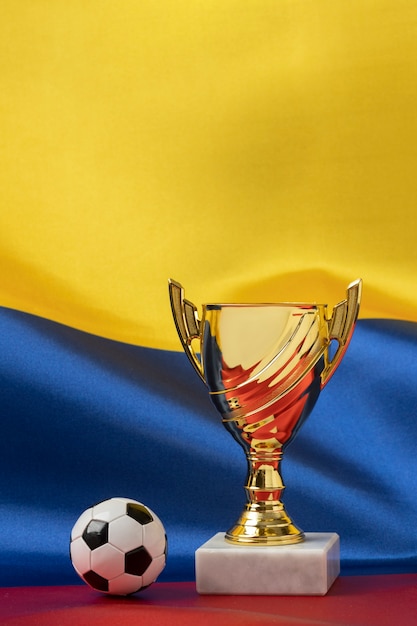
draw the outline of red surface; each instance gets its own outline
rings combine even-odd
[[[195,583],[156,583],[141,593],[127,598],[109,597],[90,590],[87,586],[4,588],[0,590],[0,623],[5,625],[74,626],[97,624],[101,626],[125,626],[141,624],[145,626],[209,626],[233,625],[284,624],[291,626],[316,624],[338,626],[385,626],[417,624],[417,573],[385,576],[340,577],[325,597],[221,596],[200,596],[195,592]]]

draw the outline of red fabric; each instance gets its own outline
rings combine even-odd
[[[417,574],[348,577],[340,577],[325,597],[219,596],[200,596],[195,592],[195,583],[157,583],[140,593],[128,598],[116,598],[99,594],[84,586],[52,587],[27,587],[3,588],[0,592],[0,623],[5,625],[48,626],[89,626],[94,623],[103,626],[127,626],[140,623],[146,626],[203,626],[275,624],[289,624],[293,625],[316,624],[339,626],[391,626],[395,624],[413,624],[417,622]]]

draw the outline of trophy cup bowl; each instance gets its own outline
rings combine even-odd
[[[267,304],[203,304],[201,320],[195,305],[184,297],[183,287],[177,281],[169,280],[169,288],[172,312],[181,343],[186,354],[197,373],[207,386],[212,401],[220,415],[224,425],[245,452],[248,469],[245,487],[247,502],[240,516],[232,527],[226,532],[225,539],[234,544],[278,545],[298,543],[304,541],[304,533],[293,522],[287,513],[281,499],[284,488],[280,468],[283,452],[293,439],[312,410],[320,393],[338,366],[350,341],[358,315],[362,283],[359,279],[348,286],[345,300],[335,306],[330,317],[324,304],[283,303]]]

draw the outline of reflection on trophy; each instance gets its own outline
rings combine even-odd
[[[336,305],[329,317],[326,305],[293,303],[261,304],[203,304],[201,321],[194,304],[184,298],[184,291],[180,283],[170,280],[169,286],[172,311],[181,343],[191,363],[208,388],[211,399],[219,413],[226,428],[245,451],[248,467],[246,485],[247,503],[238,520],[226,533],[226,541],[240,545],[269,545],[294,544],[304,541],[304,534],[290,519],[281,500],[284,487],[280,472],[280,465],[284,450],[294,438],[313,408],[320,392],[327,383],[339,364],[350,341],[358,314],[362,283],[359,279],[349,285],[345,300]]]

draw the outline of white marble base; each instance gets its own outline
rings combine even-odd
[[[340,572],[340,547],[339,536],[335,533],[305,533],[305,541],[297,544],[278,546],[243,546],[230,543],[224,539],[224,533],[219,533],[197,549],[195,556],[197,593],[204,594],[246,595],[325,595]]]

